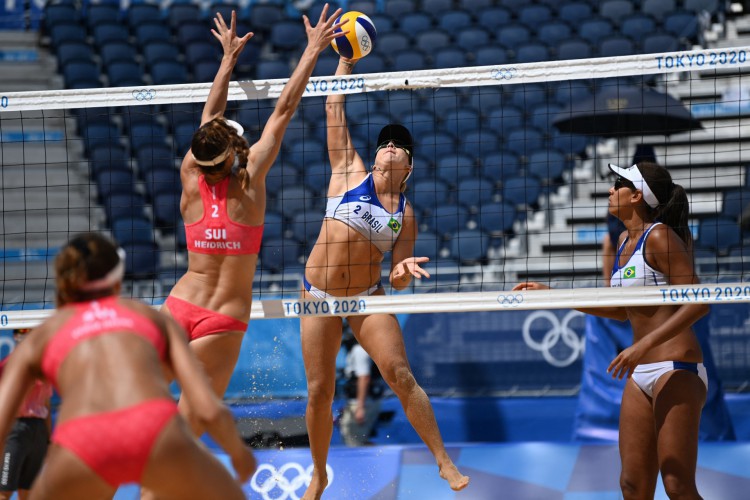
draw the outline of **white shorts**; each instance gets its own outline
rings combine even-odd
[[[303,276],[303,285],[306,291],[316,298],[322,299],[331,298],[337,298],[314,286],[309,283],[305,276]],[[355,295],[353,296],[369,296],[383,286],[380,280],[378,282],[369,288],[369,289]]]
[[[633,380],[644,393],[650,397],[653,397],[653,389],[656,383],[661,376],[671,371],[678,370],[686,370],[695,373],[703,382],[708,390],[708,382],[706,369],[703,363],[693,363],[674,361],[664,361],[655,363],[641,364],[636,367],[632,375]]]

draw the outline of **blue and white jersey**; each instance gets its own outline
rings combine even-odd
[[[634,252],[625,265],[619,267],[620,256],[629,238],[625,239],[618,250],[610,282],[612,287],[648,286],[663,285],[668,285],[665,275],[651,267],[646,261],[644,255],[644,251],[646,240],[652,229],[662,223],[654,223],[642,234],[638,241]]]
[[[370,240],[381,252],[385,253],[391,250],[401,231],[406,200],[404,194],[400,195],[398,207],[395,213],[390,213],[383,207],[378,199],[372,175],[368,174],[366,178],[357,186],[342,195],[328,198],[325,217],[340,221],[355,229],[366,238]]]

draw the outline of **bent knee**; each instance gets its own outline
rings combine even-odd
[[[620,477],[620,486],[624,499],[628,500],[643,499],[651,498],[654,494],[652,486],[643,477],[637,477],[623,473]]]
[[[694,481],[689,479],[680,477],[675,475],[666,475],[662,474],[662,478],[665,491],[670,499],[685,499],[698,498],[696,485]]]
[[[384,378],[393,391],[397,393],[410,391],[417,385],[416,381],[408,365],[404,364],[393,368],[386,374],[383,374]]]

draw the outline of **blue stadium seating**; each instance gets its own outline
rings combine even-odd
[[[141,147],[135,153],[139,172],[142,177],[145,176],[145,173],[155,169],[171,167],[174,165],[175,156],[171,147],[164,144],[154,144]],[[187,149],[177,151],[181,154],[187,151]]]
[[[439,157],[436,159],[435,172],[437,178],[452,186],[457,186],[460,181],[467,178],[472,178],[476,176],[476,169],[475,167],[476,161],[474,156],[463,153],[457,153]]]
[[[149,123],[145,122],[141,123],[132,123],[129,132],[131,150],[136,151],[142,147],[148,145],[159,145],[167,143],[167,136],[166,129],[160,122],[152,121]]]
[[[489,153],[497,150],[503,143],[502,137],[497,134],[493,131],[485,128],[480,129],[469,130],[462,132],[460,141],[458,151],[467,154],[472,155],[477,158]]]
[[[130,173],[130,168],[127,162],[129,158],[125,147],[115,142],[105,144],[101,144],[90,149],[88,155],[90,162],[90,168],[91,174],[94,178],[98,177],[99,173],[109,170],[126,170]]]
[[[701,247],[713,250],[725,255],[730,248],[738,245],[741,240],[741,231],[739,225],[734,219],[726,217],[717,216],[702,219],[699,224],[697,244]]]
[[[511,103],[523,109],[529,109],[538,104],[546,103],[548,100],[548,93],[547,88],[544,84],[538,83],[528,83],[519,85],[510,85],[505,87],[505,93],[509,98]]]
[[[542,44],[541,42],[528,42],[530,43],[523,44],[518,47],[516,51],[516,62],[521,63],[528,63],[546,61],[551,59],[549,50],[546,44]]]
[[[107,66],[106,71],[110,87],[140,86],[144,84],[144,74],[140,65],[136,62],[123,60],[118,60],[111,63]]]
[[[375,53],[371,53],[366,57],[361,59],[357,62],[356,69],[357,73],[363,74],[366,73],[380,73],[386,71],[386,61],[382,55]]]
[[[497,29],[496,36],[497,41],[503,46],[509,49],[515,50],[521,44],[529,42],[532,38],[532,33],[528,28],[522,25],[514,24],[508,24]]]
[[[321,229],[322,222],[320,213],[301,212],[294,215],[291,222],[291,230],[294,238],[306,246],[316,241]],[[268,225],[268,219],[266,219],[266,225]]]
[[[432,231],[420,231],[418,234],[417,239],[415,243],[413,252],[415,256],[423,257],[427,257],[434,262],[440,257],[440,253],[443,247],[442,238]]]
[[[183,47],[194,41],[200,41],[215,42],[215,40],[211,34],[208,24],[201,21],[191,22],[186,21],[181,23],[177,28],[177,39],[179,43]]]
[[[487,45],[491,40],[491,35],[486,29],[479,27],[469,27],[458,30],[455,35],[455,45],[473,54],[477,48]]]
[[[437,11],[433,14],[436,18],[438,27],[448,33],[455,33],[460,30],[474,26],[474,22],[471,13],[465,10],[448,10],[444,11]]]
[[[509,203],[519,208],[525,208],[537,206],[539,197],[541,194],[541,182],[536,178],[530,175],[524,176],[512,177],[505,180],[502,187],[502,201]]]
[[[132,3],[127,10],[127,19],[132,31],[136,31],[140,26],[153,23],[161,23],[162,19],[162,13],[158,5],[150,3]]]
[[[378,46],[378,51],[383,54],[393,55],[400,51],[409,49],[411,46],[411,40],[406,34],[399,32],[388,32],[378,36],[377,42]]]
[[[563,3],[558,10],[558,17],[572,26],[577,26],[585,20],[593,18],[593,11],[591,5],[584,1],[579,1],[575,2]]]
[[[426,230],[436,233],[442,238],[447,238],[457,231],[465,229],[469,220],[469,212],[466,206],[456,204],[439,205],[428,215],[422,218],[419,222],[424,226]],[[421,238],[421,230],[417,240]]]
[[[302,253],[302,245],[298,242],[292,239],[285,238],[279,239],[265,239],[264,237],[260,252],[260,264],[262,268],[270,271],[279,273],[283,271],[288,271],[290,267],[297,266],[301,267],[299,260]]]
[[[199,125],[196,121],[190,120],[184,120],[176,123],[173,130],[173,139],[174,147],[178,154],[182,155],[187,153],[191,146],[192,138]]]
[[[180,54],[179,48],[173,43],[169,41],[152,41],[143,45],[142,49],[144,61],[147,67],[152,67],[156,62],[163,61],[176,61]]]
[[[474,178],[465,178],[458,183],[457,192],[457,202],[472,211],[476,211],[481,204],[492,201],[495,193],[494,183],[487,179],[476,177]]]
[[[488,8],[492,8],[495,4],[495,0],[462,0],[461,3],[462,7],[474,14],[478,18],[482,16],[479,14],[484,14]]]
[[[94,61],[94,52],[91,46],[85,43],[72,41],[63,43],[56,48],[56,55],[58,63],[58,67],[61,68],[72,62],[80,62],[89,63]]]
[[[627,0],[604,0],[599,6],[599,15],[615,24],[619,23],[622,19],[634,12],[634,2]]]
[[[179,170],[168,165],[162,168],[155,168],[144,173],[144,183],[148,196],[153,201],[157,195],[163,193],[177,193],[181,192],[181,187],[180,174]]]
[[[132,193],[135,182],[135,177],[131,170],[111,169],[109,170],[101,170],[95,179],[99,200],[103,202],[105,200],[115,193]]]
[[[262,60],[257,63],[256,69],[255,78],[261,80],[267,80],[283,78],[288,78],[290,74],[289,65],[287,61],[277,60]]]
[[[421,50],[417,49],[405,49],[392,56],[391,71],[410,71],[424,69],[427,65],[427,58]]]
[[[589,43],[596,45],[603,39],[614,34],[615,30],[612,23],[602,18],[594,18],[582,21],[578,27],[578,36]]]
[[[563,109],[563,106],[555,102],[539,103],[531,107],[528,114],[529,117],[528,124],[544,132],[545,134],[550,135],[556,131],[552,123],[553,121]]]
[[[325,56],[321,55],[318,60],[313,71],[312,76],[329,76],[334,74],[338,66],[339,59],[338,56],[329,55]]]
[[[297,185],[289,185],[285,184],[276,194],[276,201],[274,210],[281,213],[288,218],[292,217],[296,213],[302,211],[307,211],[312,210],[316,203],[319,201],[313,192],[305,186]]]
[[[51,31],[56,25],[65,24],[80,24],[80,12],[74,5],[61,3],[56,4],[50,3],[44,7],[44,26],[47,31]]]
[[[378,10],[378,6],[376,1],[372,0],[357,0],[348,2],[348,11],[354,11],[361,12],[366,15],[375,14]]]
[[[599,47],[599,57],[611,57],[636,54],[635,45],[628,36],[614,35],[600,40]]]
[[[285,136],[284,140],[285,150],[285,157],[296,164],[305,166],[305,173],[306,173],[308,163],[324,161],[328,157],[326,143],[322,140],[306,137],[302,140],[295,141],[290,137]]]
[[[118,143],[121,135],[117,126],[110,122],[108,123],[90,123],[85,126],[83,130],[83,137],[87,152],[90,151],[98,146],[114,144]]]
[[[502,184],[504,180],[518,175],[521,168],[521,163],[516,153],[503,149],[501,149],[482,156],[480,159],[480,172],[483,177],[493,180],[497,184]]]
[[[662,21],[665,15],[676,10],[676,4],[675,0],[643,0],[641,7],[641,11],[652,16],[658,21]]]
[[[288,52],[297,50],[305,46],[306,38],[305,30],[303,24],[297,21],[280,21],[271,27],[269,39],[273,50],[279,52]]]
[[[663,22],[664,31],[680,39],[685,39],[694,42],[700,41],[698,37],[701,26],[697,15],[693,12],[681,10],[672,12],[665,16]]]
[[[527,168],[528,173],[540,179],[546,184],[550,184],[562,180],[562,176],[564,171],[572,167],[566,159],[566,155],[559,151],[552,149],[533,151],[528,157]]]
[[[50,41],[52,47],[56,47],[66,42],[76,42],[87,43],[87,34],[85,28],[79,24],[65,23],[60,23],[50,27]]]
[[[620,20],[620,32],[624,35],[630,37],[633,41],[638,41],[648,35],[655,33],[657,29],[656,21],[649,15],[637,12]]]
[[[427,53],[434,53],[442,49],[453,48],[452,38],[448,31],[441,29],[429,29],[419,33],[414,36],[414,46],[419,49]]]
[[[560,42],[557,48],[557,59],[563,60],[584,59],[593,57],[593,48],[590,43],[584,40],[575,38],[566,40]]]
[[[572,30],[569,24],[558,19],[554,19],[540,25],[537,30],[537,39],[548,47],[553,48],[557,47],[558,44],[572,37]]]
[[[460,136],[463,132],[480,128],[480,114],[472,108],[465,107],[442,110],[441,115],[441,128],[456,136]]]
[[[465,67],[471,65],[467,57],[467,53],[462,49],[454,47],[444,47],[433,52],[432,57],[433,66],[438,69],[442,68],[461,67]]]
[[[166,9],[166,14],[167,22],[171,29],[176,32],[179,27],[180,26],[186,23],[198,23],[201,21],[202,15],[200,6],[196,3],[186,3],[172,2]]]
[[[481,231],[476,229],[467,229],[456,232],[450,240],[450,253],[462,264],[469,265],[482,263],[486,257],[489,246],[489,239],[488,235]]]
[[[279,239],[284,237],[285,231],[285,221],[283,216],[279,213],[272,210],[267,210],[264,216],[264,225],[263,238],[270,239]]]
[[[212,82],[218,72],[220,65],[220,61],[201,61],[194,65],[192,69],[192,74],[193,76],[192,81],[196,83],[205,83]]]
[[[449,201],[449,188],[445,182],[435,179],[421,179],[417,176],[420,172],[416,171],[414,176],[418,178],[413,184],[409,198],[414,205],[415,209],[429,215],[437,206],[446,205]]]
[[[155,226],[165,233],[173,233],[178,226],[182,225],[182,220],[180,212],[180,208],[181,190],[176,189],[174,190],[166,190],[155,193],[152,200],[152,207]]]
[[[537,30],[539,26],[553,19],[554,15],[551,8],[542,4],[529,4],[528,3],[517,12],[517,17],[519,22],[533,30]]]
[[[425,110],[414,111],[406,122],[406,124],[414,137],[420,138],[428,134],[433,134],[436,130],[436,119],[433,112]]]
[[[90,32],[92,32],[95,26],[102,23],[116,23],[120,21],[121,14],[120,11],[119,6],[112,3],[103,3],[95,4],[91,3],[86,7],[85,22]]]
[[[517,217],[517,211],[514,205],[506,202],[497,202],[491,201],[479,205],[476,217],[478,228],[487,234],[492,237],[498,237],[507,236],[513,232],[513,225]]]
[[[719,10],[720,2],[719,0],[683,0],[683,8],[690,11],[695,12],[702,12],[704,11],[712,14],[715,13]]]
[[[398,18],[407,14],[415,12],[417,7],[415,2],[411,0],[388,0],[384,5],[384,13],[396,18]]]
[[[645,37],[641,42],[641,53],[647,54],[650,53],[656,53],[676,51],[681,49],[682,45],[680,41],[675,37],[666,33],[657,33]]]
[[[288,161],[274,164],[266,176],[266,191],[270,194],[279,193],[284,185],[285,186],[298,185],[301,181],[300,167]]]
[[[221,56],[220,48],[217,44],[204,41],[196,41],[190,43],[183,48],[184,50],[185,60],[191,68],[199,62],[206,61],[219,61]]]
[[[750,202],[750,190],[744,189],[731,189],[733,190],[728,190],[723,193],[722,206],[720,213],[721,216],[728,217],[738,221],[743,211]]]
[[[100,47],[106,43],[116,42],[129,43],[130,35],[128,29],[125,25],[118,23],[101,23],[93,27],[93,36],[94,44],[98,47]]]
[[[142,195],[132,192],[114,192],[102,200],[106,216],[110,224],[117,219],[132,217],[139,217],[145,219],[146,215],[145,209],[146,203]]]
[[[155,242],[147,243],[136,242],[132,243],[120,243],[126,254],[126,264],[125,277],[129,279],[151,279],[156,276],[159,270],[159,257],[158,248]]]
[[[140,24],[135,27],[135,40],[137,45],[143,48],[152,43],[160,42],[165,43],[170,43],[172,35],[168,26],[160,22],[149,22],[151,23]]]
[[[495,33],[501,27],[509,25],[513,22],[513,16],[510,10],[503,7],[488,7],[480,10],[476,15],[478,25]],[[464,8],[471,9],[464,3]]]
[[[121,42],[113,42],[109,43],[106,43],[97,50],[105,69],[109,67],[112,63],[125,61],[123,62],[133,63],[137,56],[137,52],[134,46],[129,43]]]
[[[509,59],[506,49],[496,44],[488,44],[477,48],[474,52],[474,62],[476,66],[502,65],[507,63]]]
[[[160,85],[181,84],[188,83],[188,77],[187,70],[184,64],[176,61],[163,61],[154,62],[150,69],[151,78],[154,85]]]

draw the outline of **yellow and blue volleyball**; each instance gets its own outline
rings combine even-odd
[[[336,21],[337,24],[348,19],[350,21],[339,28],[334,32],[339,33],[343,31],[349,31],[346,35],[333,39],[331,45],[338,54],[349,59],[358,59],[363,57],[370,53],[375,43],[377,35],[376,29],[371,19],[363,13],[355,11],[351,11],[341,15]]]

